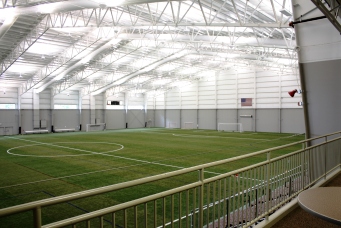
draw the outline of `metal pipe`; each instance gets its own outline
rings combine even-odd
[[[294,28],[294,25],[297,24],[307,22],[317,20],[324,19],[327,17],[325,16],[319,16],[321,17],[316,17],[308,19],[296,21],[292,21],[289,23],[289,27],[290,26]]]

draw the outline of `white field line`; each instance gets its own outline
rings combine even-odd
[[[184,137],[201,138],[227,138],[243,140],[254,140],[271,141],[267,139],[261,139],[247,138],[237,137],[221,136],[212,136],[198,135],[182,134],[167,133],[154,131],[150,132],[147,132],[147,131],[143,133],[158,134],[168,134],[172,135],[176,137]]]
[[[0,189],[18,186],[36,183],[61,179],[78,176],[87,175],[95,173],[103,172],[111,170],[126,168],[132,167],[135,166],[139,166],[139,164],[135,164],[137,165],[132,165],[119,168],[108,169],[96,171],[85,173],[77,174],[66,176],[56,178],[52,178],[36,181],[23,183],[9,186],[6,186],[0,187]],[[170,165],[157,162],[153,162],[136,159],[123,157],[122,156],[112,155],[100,153],[95,152],[87,151],[88,152],[92,154],[99,155],[114,157],[128,160],[135,161],[148,164],[152,164],[169,167],[180,169],[184,169],[185,167]],[[50,146],[59,146],[51,144],[47,143],[43,143],[35,141],[25,139],[21,139],[14,137],[7,137],[13,139],[26,141],[35,143],[35,145],[42,144]],[[204,172],[213,174],[218,175],[222,173],[218,173],[209,171],[204,171]],[[61,146],[61,147],[73,150],[73,149],[78,150],[80,149],[77,149],[69,147]],[[87,150],[81,150],[81,151],[85,151]]]
[[[180,137],[191,137],[206,138],[204,137],[211,138],[229,138],[233,139],[246,140],[259,140],[266,141],[266,139],[259,139],[249,138],[233,137],[217,136],[205,136],[197,135],[181,134],[172,134],[173,136]]]

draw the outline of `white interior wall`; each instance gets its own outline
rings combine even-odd
[[[43,91],[38,95],[39,115],[39,120],[47,120],[48,129],[52,126],[76,126],[79,121],[84,131],[86,124],[106,121],[110,121],[109,129],[125,128],[128,122],[128,128],[144,127],[147,121],[151,120],[154,127],[169,127],[169,123],[175,123],[179,129],[186,122],[193,122],[196,127],[203,129],[216,129],[219,122],[240,122],[246,125],[244,130],[257,131],[291,131],[287,128],[282,128],[284,120],[280,116],[284,109],[302,109],[296,103],[302,100],[299,95],[292,98],[287,94],[290,90],[299,88],[296,74],[283,74],[273,71],[256,70],[251,69],[222,71],[211,75],[207,75],[185,87],[175,88],[161,95],[146,98],[143,94],[120,93],[114,96],[106,97],[104,93],[93,97],[88,95],[81,97],[78,91],[72,91],[52,97],[50,90]],[[76,105],[81,108],[80,117],[74,118],[72,123],[63,123],[66,114],[78,115],[78,111],[74,112],[64,112],[53,110],[53,104],[67,104]],[[29,91],[20,97],[21,109],[34,109],[34,94]],[[6,97],[2,101],[18,103],[18,92],[14,88],[13,91],[6,91]],[[21,122],[26,129],[35,127],[30,124],[35,113],[24,112],[24,118]],[[240,98],[253,98],[253,107],[241,107]],[[251,119],[240,118],[241,113],[251,114],[255,117]],[[120,105],[105,105],[108,100],[120,101]],[[113,121],[108,115],[115,115],[120,121]],[[145,113],[145,104],[148,110],[153,110],[152,115]],[[297,125],[291,125],[295,132],[303,131],[294,127]],[[122,110],[120,112],[109,112],[110,109]],[[285,118],[291,118],[288,113]]]
[[[228,70],[223,72],[219,72],[215,75],[209,75],[197,82],[185,87],[175,88],[167,92],[156,97],[149,97],[147,105],[147,109],[230,109],[241,108],[241,98],[253,98],[253,108],[303,108],[298,106],[298,102],[302,101],[300,94],[296,94],[293,98],[288,95],[288,92],[295,89],[300,89],[300,83],[298,77],[298,72],[282,73],[277,69],[268,70],[240,69],[238,70]]]

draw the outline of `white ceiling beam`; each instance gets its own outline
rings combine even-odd
[[[101,86],[103,87],[98,88],[93,91],[88,91],[93,95],[97,95],[113,87],[120,85],[133,78],[139,75],[139,74],[146,73],[168,62],[173,61],[184,56],[189,54],[191,52],[185,51],[181,52],[174,53],[164,58],[160,59],[156,61],[152,64],[144,67],[137,71],[124,76],[119,79],[114,81],[114,82],[104,85]]]
[[[44,17],[44,18],[36,27],[32,29],[29,33],[12,51],[1,63],[0,61],[0,76],[4,74],[12,65],[20,57],[38,40],[41,36],[45,34],[45,33],[49,28],[47,25],[46,17]]]

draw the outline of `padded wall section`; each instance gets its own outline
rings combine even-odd
[[[81,131],[86,131],[86,127],[88,123],[89,125],[91,122],[91,114],[90,109],[82,109],[81,112],[81,124],[82,126]]]
[[[305,133],[304,115],[302,109],[281,109],[281,132],[284,133],[296,133],[301,134]]]
[[[280,115],[281,110],[279,109],[260,109],[256,110],[256,113],[253,118],[257,118],[255,119],[256,125],[256,131],[259,132],[279,132],[281,131],[280,126]],[[303,111],[301,110],[300,110],[301,112]]]
[[[205,129],[216,130],[217,128],[217,123],[216,119],[217,115],[217,110],[198,110],[198,129]]]
[[[170,110],[166,110],[166,128],[179,128],[181,127],[180,123],[181,119],[181,114],[179,109],[168,109]]]
[[[106,127],[108,130],[113,129],[122,129],[126,128],[126,119],[125,110],[106,110],[105,120],[106,126]]]
[[[238,110],[234,109],[221,109],[217,110],[217,123],[238,123]]]
[[[306,92],[308,103],[306,105],[309,115],[309,122],[311,137],[313,137],[341,130],[341,123],[340,119],[341,113],[341,94],[340,90],[341,80],[340,74],[341,70],[341,60],[332,60],[328,61],[300,64],[300,66],[303,70],[304,77],[306,77]]]
[[[161,109],[162,110],[159,109],[155,110],[154,127],[166,127],[166,111]],[[148,111],[149,113],[149,110]]]
[[[33,129],[33,109],[22,109],[21,112],[21,125],[22,133],[25,133],[25,131],[32,131]]]
[[[53,110],[54,128],[55,129],[75,129],[75,131],[79,131],[80,118],[79,111],[80,110],[75,109],[65,110],[62,109],[58,110]]]
[[[147,114],[146,112],[146,117],[147,127],[154,127],[155,123],[155,110],[148,110]]]
[[[19,126],[18,122],[19,116],[19,111],[17,110],[0,110],[0,135],[7,135],[18,134],[19,132]]]
[[[39,111],[40,123],[40,127],[41,129],[45,129],[49,131],[50,133],[51,131],[52,120],[51,118],[52,114],[52,110],[50,109],[40,109]]]
[[[105,117],[106,110],[102,109],[96,109],[95,112],[95,123],[104,123],[106,118]]]
[[[127,118],[128,128],[143,128],[145,125],[145,115],[144,110],[128,110],[127,113]]]
[[[197,127],[197,121],[198,119],[197,110],[189,109],[191,110],[180,110],[181,116],[180,114],[181,126],[179,127],[184,128],[185,124],[183,123],[188,122],[192,122],[194,125],[195,130]]]

